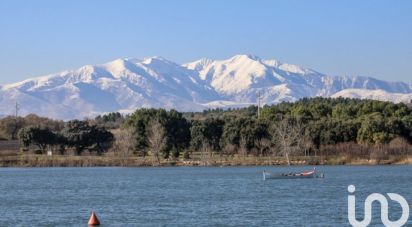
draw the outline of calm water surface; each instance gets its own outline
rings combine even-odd
[[[359,218],[363,216],[363,202],[368,194],[375,192],[382,193],[392,192],[402,194],[412,206],[412,166],[322,166],[317,168],[327,174],[325,179],[275,180],[263,181],[261,172],[265,169],[277,172],[284,172],[306,170],[312,167],[253,167],[195,168],[187,167],[165,168],[14,168],[0,169],[0,226],[86,226],[91,211],[95,210],[104,226],[349,226],[347,219],[347,187],[351,184],[356,185],[356,192]],[[400,206],[391,202],[390,209],[392,221],[400,217]],[[373,225],[380,225],[379,206],[375,203]],[[412,226],[412,215],[407,225]]]

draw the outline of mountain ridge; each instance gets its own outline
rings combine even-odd
[[[243,107],[257,102],[256,93],[262,94],[262,104],[273,104],[284,101],[295,101],[301,98],[318,96],[335,97],[373,98],[392,101],[407,101],[412,93],[412,86],[402,82],[390,82],[376,79],[372,77],[354,76],[330,76],[308,68],[281,62],[275,59],[264,59],[251,55],[236,55],[228,59],[214,60],[205,58],[183,64],[179,64],[158,56],[143,59],[131,58],[120,58],[103,64],[93,65],[86,65],[74,70],[68,70],[11,84],[0,85],[0,115],[10,114],[16,102],[20,103],[22,115],[35,113],[39,115],[62,119],[92,117],[98,114],[115,111],[126,113],[131,112],[138,108],[147,107],[164,108],[169,109],[173,108],[182,111],[200,111],[208,108]]]

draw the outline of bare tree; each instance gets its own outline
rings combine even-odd
[[[159,156],[161,152],[164,148],[166,144],[166,133],[164,127],[156,120],[152,120],[149,124],[148,134],[149,150],[150,154],[154,157],[158,165],[159,163],[160,165],[160,160]]]
[[[223,153],[226,155],[233,156],[237,151],[237,146],[233,144],[229,143],[225,145],[223,149]]]
[[[129,128],[122,128],[113,132],[115,137],[115,141],[113,145],[112,150],[113,150],[115,155],[119,156],[121,159],[121,163],[124,167],[126,165],[129,157],[129,155],[133,149],[134,145],[133,141],[133,133],[131,129]]]
[[[245,160],[248,155],[249,150],[248,150],[247,146],[247,142],[245,138],[243,137],[242,136],[239,142],[239,146],[238,153],[240,157],[244,160]]]
[[[401,137],[396,137],[389,143],[389,147],[393,155],[405,155],[406,159],[408,156],[408,149],[410,145],[409,144],[407,140]]]
[[[304,156],[306,157],[310,154],[308,154],[310,150],[313,146],[313,144],[311,140],[305,136],[305,138],[304,136],[300,142],[302,143],[298,145],[300,146],[298,147],[301,147],[304,151]]]
[[[203,142],[201,147],[200,150],[200,157],[201,165],[206,166],[212,165],[211,164],[213,160],[213,151],[209,143],[205,142]]]
[[[375,160],[376,163],[379,164],[384,160],[388,158],[383,144],[375,144],[371,150],[370,155],[370,159]]]
[[[260,138],[262,139],[258,139],[254,142],[258,150],[258,152],[257,156],[261,156],[262,157],[270,151],[271,147],[271,142],[270,140],[265,138]]]
[[[299,120],[295,120],[283,119],[277,124],[273,125],[272,129],[273,133],[272,132],[273,139],[279,147],[280,151],[286,158],[288,165],[290,165],[290,156],[299,151],[305,139],[303,131],[303,125]]]

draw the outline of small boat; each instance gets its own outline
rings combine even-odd
[[[263,170],[263,180],[270,179],[296,179],[315,178],[324,178],[324,173],[315,171],[317,170],[316,169],[315,167],[312,171],[308,171],[299,173],[274,173]]]

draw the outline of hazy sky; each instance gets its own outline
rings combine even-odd
[[[79,67],[83,65],[102,63],[121,57],[131,57],[162,56],[179,63],[183,63],[205,57],[216,59],[224,59],[236,54],[246,53],[312,68],[321,72],[334,75],[358,75],[373,76],[384,80],[412,82],[412,1],[337,1],[323,0],[313,1],[199,0],[156,0],[138,1],[114,0],[110,1],[98,0],[39,0],[35,1],[19,0],[0,0],[0,84],[15,82],[27,78]]]

